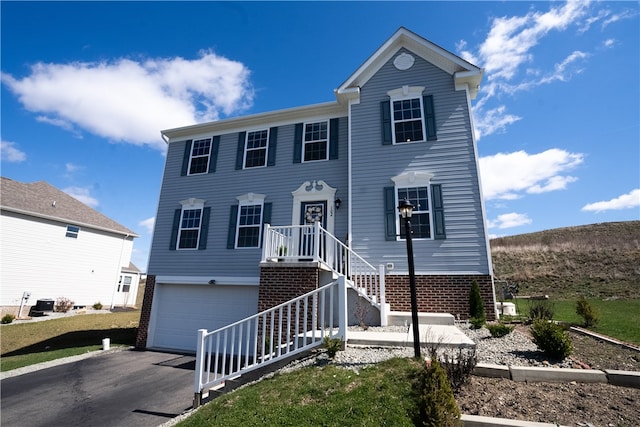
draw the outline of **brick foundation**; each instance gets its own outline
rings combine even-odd
[[[417,275],[416,280],[416,289],[418,308],[418,312],[441,313],[449,313],[461,319],[469,319],[469,292],[474,278],[478,283],[485,310],[487,321],[495,320],[495,301],[493,291],[492,279],[490,275]],[[401,311],[406,312],[411,311],[411,305],[409,279],[409,275],[385,275],[386,302],[390,304],[392,311]]]
[[[141,311],[135,346],[136,349],[145,349],[147,343],[148,331],[151,314],[153,297],[155,288],[155,275],[148,275],[146,281],[145,289]]]

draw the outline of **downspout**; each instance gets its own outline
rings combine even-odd
[[[112,310],[114,307],[116,293],[117,285],[119,277],[122,273],[122,266],[121,264],[124,247],[126,240],[130,235],[128,232],[123,238],[121,246],[120,256],[119,256],[117,273],[116,274],[116,279],[115,284],[113,287],[112,297],[110,306]]]

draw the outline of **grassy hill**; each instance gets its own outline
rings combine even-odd
[[[491,239],[491,247],[497,293],[501,290],[499,281],[506,281],[519,284],[520,295],[538,295],[545,294],[557,299],[573,299],[580,294],[588,298],[640,298],[640,221],[627,221],[596,224],[555,229],[532,233]]]

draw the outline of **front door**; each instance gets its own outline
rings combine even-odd
[[[128,275],[120,275],[119,282],[117,288],[117,295],[115,301],[116,305],[121,305],[126,307],[128,305],[128,301],[132,280],[132,276]]]
[[[300,208],[301,215],[300,220],[300,225],[313,225],[318,222],[325,230],[327,226],[327,201],[318,200],[320,201],[301,201]],[[314,252],[314,247],[315,241],[313,228],[305,228],[302,232],[300,246],[302,256],[313,256]],[[320,251],[323,252],[324,248],[322,240],[320,243]]]

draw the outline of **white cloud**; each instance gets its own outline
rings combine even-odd
[[[189,60],[178,57],[135,61],[123,58],[108,62],[93,63],[79,62],[64,64],[51,64],[39,63],[32,66],[30,74],[22,79],[2,73],[2,80],[18,98],[26,109],[39,114],[37,119],[73,132],[81,129],[114,141],[150,145],[164,151],[165,145],[160,137],[159,130],[219,119],[221,115],[230,115],[252,106],[254,92],[249,80],[250,71],[241,63],[219,56],[209,51],[202,51],[198,59]]]
[[[67,163],[66,162],[65,167],[66,172],[70,174],[82,169],[83,169],[83,167],[72,163]]]
[[[3,161],[16,163],[23,162],[26,158],[26,153],[17,148],[17,144],[14,142],[8,141],[0,141],[0,156]]]
[[[80,201],[81,202],[95,209],[99,204],[98,200],[91,196],[89,188],[71,186],[63,189],[64,192]]]
[[[519,151],[511,153],[500,153],[479,158],[484,197],[488,200],[495,199],[510,200],[520,198],[525,192],[534,194],[566,189],[568,183],[574,182],[577,178],[567,175],[567,172],[583,162],[583,155],[578,153],[570,153],[564,150],[554,148],[535,154],[530,154],[524,151]]]
[[[153,233],[154,228],[155,224],[155,217],[151,217],[139,222],[138,225],[144,228],[149,234]]]
[[[581,210],[584,211],[590,211],[599,212],[611,210],[617,210],[628,209],[636,207],[640,207],[640,189],[635,189],[628,193],[607,201],[601,201],[585,205]]]
[[[497,217],[497,219],[488,221],[488,228],[496,228],[503,229],[516,227],[529,224],[533,221],[525,214],[513,213],[508,213],[506,214],[502,214]]]

